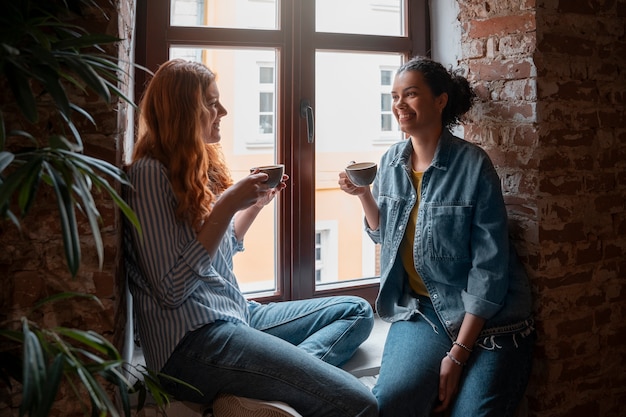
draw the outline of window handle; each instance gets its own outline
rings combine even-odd
[[[313,143],[314,139],[314,119],[313,110],[308,99],[302,99],[300,103],[300,113],[301,117],[306,118],[307,126],[307,137],[308,143]]]

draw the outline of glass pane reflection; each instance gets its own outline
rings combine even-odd
[[[170,0],[171,12],[171,26],[199,26],[221,28],[256,29],[277,29],[277,0]]]
[[[350,53],[317,51],[316,56],[316,191],[315,198],[316,220],[316,275],[318,285],[379,276],[378,249],[364,232],[363,213],[358,198],[346,194],[338,188],[338,174],[351,161],[370,161],[378,163],[383,152],[393,143],[403,138],[391,113],[390,82],[389,74],[393,74],[403,59],[399,54]]]
[[[369,1],[359,0],[316,0],[316,32],[323,32],[392,36],[405,36],[404,23],[404,0],[373,0]]]
[[[275,73],[277,54],[275,49],[216,49],[182,48],[170,48],[170,58],[181,58],[203,62],[216,74],[221,101],[229,113],[221,120],[220,127],[222,149],[235,182],[248,174],[251,167],[275,163],[275,133],[274,124],[276,119],[275,108],[276,88],[273,76],[269,78],[262,74]],[[276,290],[276,246],[267,242],[276,243],[276,202],[274,201],[261,211],[260,215],[246,234],[245,241],[246,250],[234,257],[234,270],[242,290],[244,293],[271,291]]]

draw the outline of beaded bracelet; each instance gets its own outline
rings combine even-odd
[[[454,340],[453,345],[456,345],[462,348],[468,352],[471,353],[473,352],[473,349],[470,348],[464,344]]]
[[[446,351],[446,355],[452,362],[461,367],[463,367],[465,364],[461,362],[457,359],[448,351],[447,353]]]

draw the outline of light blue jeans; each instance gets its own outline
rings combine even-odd
[[[162,378],[165,388],[179,400],[208,403],[219,393],[227,393],[250,398],[286,402],[304,416],[337,417],[363,416],[372,417],[378,416],[377,400],[358,379],[338,367],[347,361],[370,333],[373,326],[373,313],[369,304],[361,298],[350,296],[341,296],[265,304],[249,303],[251,318],[250,325],[222,321],[207,325],[190,333],[180,342],[161,372],[186,382],[200,390],[202,394]]]
[[[411,320],[394,322],[391,326],[385,344],[379,377],[373,391],[378,400],[381,417],[428,417],[438,400],[439,375],[441,360],[452,347],[452,342],[440,322],[428,297],[420,297],[420,311],[423,315],[415,315]],[[535,335],[534,331],[529,334],[509,334],[480,339],[464,368],[457,396],[451,406],[449,417],[502,417],[513,416],[526,388],[530,375]]]

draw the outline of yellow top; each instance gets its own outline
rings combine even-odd
[[[407,272],[410,286],[414,292],[420,295],[429,296],[428,292],[421,277],[415,269],[413,255],[413,244],[414,240],[421,194],[421,188],[423,172],[412,171],[412,181],[417,193],[417,201],[410,214],[404,236],[399,249],[404,268]]]

